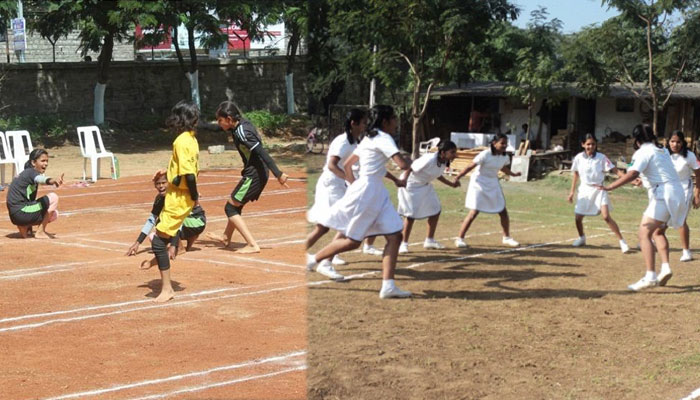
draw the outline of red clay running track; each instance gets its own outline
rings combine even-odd
[[[155,399],[159,398],[216,399],[301,399],[306,397],[306,282],[303,258],[306,194],[304,173],[295,171],[286,189],[271,180],[259,201],[246,205],[243,215],[262,248],[261,254],[238,254],[202,237],[191,252],[180,254],[171,267],[177,297],[162,305],[152,300],[160,288],[158,269],[139,271],[140,261],[151,257],[147,240],[134,258],[124,256],[149,214],[155,192],[148,176],[103,180],[88,187],[59,187],[61,217],[47,229],[57,237],[51,240],[18,239],[6,213],[6,190],[0,193],[0,309],[0,399]],[[221,233],[225,227],[224,202],[240,178],[239,171],[204,171],[200,176],[201,201],[208,218],[207,231]],[[40,187],[40,196],[50,188]],[[237,233],[233,240],[242,241]]]

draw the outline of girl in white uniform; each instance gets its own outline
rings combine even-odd
[[[343,167],[346,160],[350,157],[357,146],[360,136],[367,129],[367,116],[365,111],[358,109],[351,109],[346,116],[345,127],[345,133],[337,136],[331,143],[327,156],[326,163],[316,185],[314,204],[307,214],[307,220],[315,225],[314,229],[308,235],[306,241],[306,249],[311,248],[329,229],[319,223],[324,215],[328,214],[332,205],[343,197],[347,188],[345,173]],[[332,264],[344,266],[345,262],[337,255],[333,257],[332,262],[328,259],[322,261],[317,268],[318,272],[332,279],[340,279],[344,277],[336,272]]]
[[[459,232],[459,236],[455,241],[456,247],[461,248],[467,247],[464,238],[469,228],[480,212],[493,213],[498,213],[503,231],[502,243],[516,248],[520,244],[509,235],[509,218],[506,206],[505,197],[498,181],[498,172],[501,171],[510,176],[520,176],[521,172],[513,173],[508,166],[509,159],[505,152],[508,143],[506,135],[499,133],[494,136],[490,143],[490,148],[483,151],[476,156],[470,165],[457,175],[457,180],[476,168],[475,173],[471,176],[465,202],[465,206],[471,210],[465,218]]]
[[[372,124],[368,133],[345,163],[345,176],[351,183],[344,197],[333,205],[328,213],[320,222],[323,226],[337,230],[342,233],[342,237],[335,239],[316,254],[307,256],[307,268],[312,269],[322,260],[332,257],[336,254],[358,248],[365,237],[371,236],[384,235],[387,241],[383,255],[383,280],[379,298],[402,297],[409,297],[412,293],[398,289],[394,282],[394,273],[398,251],[401,240],[402,221],[390,200],[388,192],[383,183],[383,177],[387,176],[398,184],[402,182],[386,171],[386,164],[391,158],[402,170],[408,170],[409,164],[401,155],[391,135],[397,130],[398,122],[392,107],[384,105],[377,105],[372,108],[371,115]],[[355,181],[352,175],[352,165],[358,160],[360,164],[359,178]]]
[[[600,214],[618,239],[622,253],[628,253],[630,249],[622,236],[618,226],[609,213],[613,209],[607,192],[598,188],[604,183],[605,173],[611,171],[620,177],[625,175],[618,170],[606,156],[601,153],[597,152],[597,141],[595,136],[591,134],[586,134],[581,144],[585,151],[576,155],[572,163],[573,179],[568,201],[573,202],[577,180],[581,178],[575,209],[575,222],[579,238],[573,242],[573,247],[585,246],[585,237],[582,220],[586,216],[596,216]]]
[[[408,253],[408,242],[415,219],[428,219],[428,232],[423,246],[427,249],[444,249],[443,245],[436,241],[434,237],[441,210],[440,201],[431,182],[436,179],[445,184],[452,187],[460,187],[459,180],[451,181],[442,176],[445,169],[456,156],[456,144],[449,140],[440,142],[437,153],[427,153],[412,162],[410,170],[403,174],[401,179],[407,180],[406,187],[398,189],[398,213],[404,217],[403,240],[399,249],[399,254]]]
[[[646,275],[637,282],[628,286],[630,290],[636,291],[659,285],[664,286],[672,276],[669,264],[669,252],[668,241],[665,234],[667,227],[680,228],[684,223],[687,213],[685,194],[678,175],[668,152],[657,143],[652,127],[646,124],[636,126],[633,130],[634,146],[638,149],[633,156],[633,162],[627,173],[608,186],[600,188],[609,191],[633,181],[640,175],[649,183],[649,204],[643,215],[639,228],[639,237],[641,250],[643,254],[646,268]],[[662,261],[660,272],[658,276],[655,271],[654,243]]]
[[[700,173],[697,171],[700,167],[696,156],[693,152],[689,150],[682,131],[676,130],[671,135],[667,143],[666,148],[669,152],[675,169],[678,174],[684,190],[686,205],[689,211],[692,204],[696,209],[700,202],[700,193],[696,190],[700,185]],[[689,248],[689,228],[687,224],[687,212],[683,225],[679,230],[681,242],[683,249],[680,261],[691,261],[693,258]],[[691,177],[695,171],[695,186]]]

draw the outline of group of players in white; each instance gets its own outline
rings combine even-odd
[[[338,232],[330,243],[314,254],[307,254],[307,267],[334,280],[346,279],[333,266],[346,264],[338,254],[358,248],[366,238],[370,243],[362,248],[365,253],[382,254],[383,276],[380,298],[410,297],[411,293],[398,288],[394,281],[397,256],[409,252],[408,242],[415,219],[427,219],[428,228],[423,247],[429,249],[443,249],[444,245],[434,239],[441,210],[440,201],[432,185],[436,179],[451,187],[460,187],[460,178],[472,171],[464,205],[470,210],[462,224],[454,245],[459,248],[467,247],[464,237],[480,211],[499,214],[503,233],[503,244],[513,247],[521,246],[510,235],[510,224],[504,195],[499,183],[499,171],[511,176],[520,176],[509,169],[509,157],[506,152],[507,136],[497,133],[486,148],[451,181],[442,174],[458,154],[456,146],[452,141],[441,141],[436,152],[428,152],[412,162],[402,156],[392,137],[399,124],[391,106],[377,105],[370,110],[369,121],[366,111],[354,109],[347,114],[344,132],[332,141],[322,173],[317,181],[314,206],[308,211],[308,221],[316,225],[305,241],[308,250],[331,228]],[[582,140],[583,151],[574,158],[572,166],[573,180],[568,199],[571,203],[576,196],[575,221],[579,236],[572,244],[577,247],[587,244],[582,221],[585,216],[601,215],[617,238],[622,252],[626,254],[630,250],[611,214],[612,206],[607,192],[630,182],[647,188],[649,204],[643,215],[639,228],[639,246],[644,257],[646,273],[639,281],[628,286],[633,291],[665,285],[672,275],[669,263],[669,247],[665,232],[668,227],[679,228],[683,250],[681,261],[693,260],[689,245],[689,231],[686,221],[689,208],[700,206],[700,172],[693,183],[692,175],[700,166],[694,153],[689,150],[682,132],[674,131],[667,142],[666,149],[659,145],[651,127],[647,125],[636,125],[632,134],[636,151],[631,165],[623,175],[605,155],[597,152],[596,136],[588,134]],[[398,212],[393,206],[383,182],[385,176],[398,186]],[[382,253],[371,244],[378,235],[386,236],[386,245]],[[403,172],[398,178],[386,170],[386,165],[391,159]],[[618,179],[609,185],[603,183],[607,172],[617,173]],[[662,262],[659,274],[655,271],[655,252],[659,253]]]

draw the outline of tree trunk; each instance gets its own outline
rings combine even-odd
[[[178,61],[181,68],[183,74],[187,74],[187,70],[185,66],[184,58],[178,42],[178,32],[177,27],[173,27],[173,33],[172,38],[175,49]]]
[[[195,45],[195,40],[194,27],[190,26],[187,26],[188,38],[188,42],[190,57],[190,64],[189,73],[187,77],[190,83],[191,99],[197,106],[201,111],[201,106],[199,93],[198,80],[198,70],[197,57]]]
[[[98,59],[98,81],[95,87],[94,94],[94,106],[93,110],[94,122],[96,125],[100,125],[104,123],[104,96],[108,80],[108,73],[113,51],[114,39],[112,33],[108,33],[104,38],[103,44]]]
[[[293,21],[287,21],[287,25],[290,29],[291,33],[287,47],[287,73],[285,79],[286,82],[287,114],[295,114],[294,84],[293,81],[293,69],[300,40],[300,31],[301,29],[297,23]]]
[[[412,150],[411,154],[413,159],[418,158],[419,154],[419,149],[422,130],[421,123],[422,116],[420,110],[420,92],[421,84],[419,79],[416,78],[413,92],[412,107]]]

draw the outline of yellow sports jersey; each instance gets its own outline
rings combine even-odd
[[[173,153],[167,171],[167,180],[172,183],[177,176],[184,176],[180,180],[178,187],[182,189],[187,189],[187,184],[184,175],[189,174],[197,175],[199,170],[198,160],[199,150],[198,142],[193,131],[187,131],[180,134],[173,143]]]
[[[188,131],[181,134],[177,137],[173,144],[173,153],[168,167],[167,176],[169,183],[165,197],[165,201],[163,209],[160,215],[160,220],[156,228],[157,230],[170,236],[174,236],[180,228],[185,219],[190,213],[194,205],[194,201],[191,198],[184,175],[191,174],[197,175],[198,171],[198,161],[199,147],[194,132]],[[179,184],[175,186],[172,181],[181,175]]]

